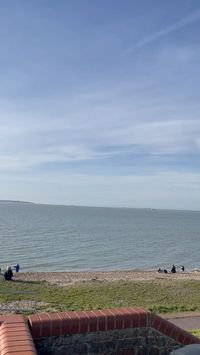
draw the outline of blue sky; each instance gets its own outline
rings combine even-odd
[[[45,203],[108,206],[167,208],[200,210],[200,73],[200,2],[193,0],[148,1],[84,0],[68,1],[36,0],[0,1],[1,7],[0,18],[0,199],[17,199]]]

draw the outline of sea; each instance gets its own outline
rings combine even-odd
[[[200,269],[200,212],[151,209],[113,208],[65,206],[15,202],[0,202],[0,266],[2,270],[8,265],[14,266],[18,262],[21,267],[21,271],[27,272],[44,271],[95,271],[128,270],[132,269],[155,270],[159,268],[170,269],[172,263],[178,268],[184,265],[187,270]]]

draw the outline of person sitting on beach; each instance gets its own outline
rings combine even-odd
[[[158,270],[158,273],[168,273],[168,272],[165,268],[163,271],[160,267]]]
[[[185,270],[185,268],[182,264],[181,269],[183,273]]]
[[[171,273],[176,273],[176,269],[175,265],[172,265],[171,269]]]
[[[16,273],[18,273],[20,269],[20,266],[18,262],[14,267],[16,271]]]
[[[6,280],[12,280],[13,275],[12,268],[9,266],[8,266],[4,274],[5,281]]]

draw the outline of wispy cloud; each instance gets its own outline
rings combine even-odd
[[[119,142],[117,143],[121,145],[126,144],[133,145],[137,146],[139,150],[150,155],[153,154],[159,154],[163,155],[168,154],[184,154],[197,153],[199,150],[197,142],[200,135],[200,124],[199,120],[179,120],[167,121],[159,121],[143,123],[134,125],[124,128],[119,129],[115,129],[111,132],[108,133],[109,137],[113,144]]]
[[[169,26],[163,29],[149,35],[137,43],[132,45],[127,48],[126,53],[131,53],[144,47],[145,46],[150,44],[160,39],[161,38],[166,36],[184,27],[194,23],[200,20],[200,9],[199,9],[194,12],[176,22]]]
[[[104,90],[100,85],[92,91],[89,87],[83,94],[75,95],[67,104],[62,96],[55,99],[49,106],[45,100],[41,111],[37,112],[30,102],[24,103],[22,109],[5,103],[0,118],[0,171],[24,171],[41,167],[47,164],[53,164],[88,161],[92,163],[104,159],[118,158],[140,154],[148,156],[159,155],[195,154],[199,153],[200,122],[198,116],[199,104],[174,100],[174,94],[160,94],[156,95],[149,90],[150,83],[145,79],[138,84],[122,83],[115,87],[112,83]],[[59,107],[59,116],[56,116],[57,107]],[[136,86],[141,87],[138,91]]]
[[[116,126],[105,128],[104,123],[99,122],[98,126],[86,130],[80,135],[79,130],[64,130],[60,127],[56,132],[54,129],[44,131],[26,132],[17,132],[17,136],[11,137],[13,141],[1,148],[0,161],[0,171],[6,171],[10,170],[17,171],[24,170],[46,164],[62,163],[84,161],[97,161],[100,159],[107,159],[129,155],[133,156],[139,154],[150,156],[157,154],[164,156],[166,155],[189,154],[197,154],[200,150],[199,140],[200,134],[200,123],[198,119],[194,120],[180,120],[144,122],[140,123],[132,121],[126,124],[126,127],[118,127],[118,122]],[[24,138],[25,133],[26,139]]]

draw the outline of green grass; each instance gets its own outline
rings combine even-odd
[[[1,278],[0,283],[0,304],[22,299],[27,299],[26,295],[20,295],[8,294],[8,292],[27,291],[35,293],[40,310],[50,311],[73,310],[79,310],[100,309],[114,307],[142,306],[157,313],[164,313],[188,311],[200,311],[200,282],[192,280],[158,280],[146,282],[114,282],[110,283],[106,282],[83,282],[76,285],[68,287],[54,286],[44,282],[29,282],[5,281]],[[40,306],[40,302],[45,302],[45,305]]]
[[[190,332],[195,336],[199,338],[200,338],[200,329],[195,329],[197,330],[191,330]]]

